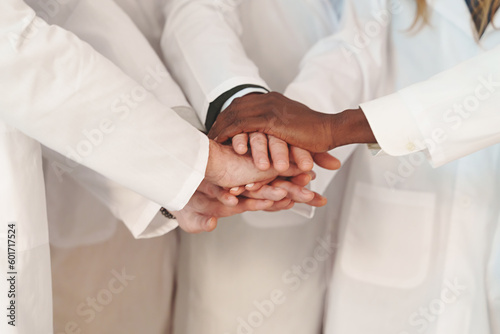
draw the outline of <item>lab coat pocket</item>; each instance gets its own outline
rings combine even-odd
[[[427,273],[431,251],[432,232],[434,223],[436,197],[434,193],[394,190],[358,182],[355,187],[352,199],[348,205],[343,219],[345,223],[345,231],[340,260],[340,264],[343,272],[354,279],[368,283],[395,288],[411,288],[420,284],[424,279]]]

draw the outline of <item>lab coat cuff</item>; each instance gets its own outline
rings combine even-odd
[[[269,92],[269,91],[263,88],[251,87],[250,88],[246,88],[242,90],[241,90],[230,97],[223,105],[221,109],[221,113],[222,112],[230,106],[235,99],[242,97],[249,94],[256,93],[260,93],[265,94]]]
[[[146,208],[136,223],[129,227],[130,230],[134,237],[138,239],[149,238],[161,236],[175,229],[178,225],[177,221],[173,219],[168,219],[161,214],[160,211],[161,205],[151,202]]]
[[[200,142],[199,146],[200,148],[199,154],[191,173],[185,180],[181,189],[179,189],[177,195],[174,199],[163,205],[168,211],[180,211],[186,205],[197,189],[205,177],[205,173],[209,156],[209,139],[200,132],[199,134]],[[166,192],[174,191],[171,189],[165,189]]]
[[[360,105],[367,119],[380,147],[384,153],[393,156],[400,156],[409,154],[423,150],[426,148],[424,144],[423,137],[413,117],[410,109],[399,93],[395,93]],[[376,148],[372,145],[372,149]]]
[[[316,165],[313,170],[316,174],[316,180],[311,181],[309,189],[323,196],[326,192],[327,188],[336,176],[339,170],[327,170],[320,167]],[[357,145],[350,145],[336,148],[328,152],[334,156],[341,161],[342,165],[347,161],[357,147]],[[298,203],[290,210],[301,216],[309,219],[313,218],[315,214],[316,208],[308,205],[304,203]]]
[[[221,95],[235,87],[243,85],[253,85],[260,86],[268,90],[270,89],[267,84],[261,78],[255,77],[234,77],[233,79],[227,80],[221,84],[216,87],[207,94],[206,99],[200,113],[200,119],[204,121],[207,117],[208,109],[210,104]]]
[[[171,108],[178,114],[178,115],[197,129],[202,132],[205,132],[206,130],[203,124],[202,124],[193,108],[189,106],[175,106]]]
[[[297,203],[299,204],[295,204],[293,208],[289,210],[303,217],[310,219],[314,217],[315,211],[315,207],[313,207],[304,203]]]

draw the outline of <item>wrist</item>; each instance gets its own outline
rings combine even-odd
[[[331,126],[332,140],[333,148],[346,145],[358,143],[364,143],[368,144],[377,142],[365,115],[361,108],[356,109],[349,109],[337,114],[332,115]]]
[[[210,139],[209,142],[209,155],[207,165],[205,172],[205,180],[209,182],[214,184],[218,184],[218,182],[221,178],[221,174],[225,172],[220,170],[221,165],[217,166],[217,162],[221,156],[221,149],[220,144],[216,143],[215,141]]]

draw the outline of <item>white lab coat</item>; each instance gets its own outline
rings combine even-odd
[[[166,26],[162,39],[162,48],[173,77],[178,81],[192,105],[199,114],[201,119],[205,120],[209,103],[226,91],[238,85],[249,84],[259,85],[282,92],[297,73],[300,59],[316,41],[336,30],[338,23],[337,15],[330,1],[287,1],[277,0],[273,1],[257,0],[244,1],[232,0],[223,1],[205,0],[169,0],[165,1]],[[219,64],[215,68],[206,64]],[[282,58],[277,60],[278,53]]]
[[[325,333],[391,333],[402,334],[425,333],[500,333],[500,207],[498,201],[500,194],[500,160],[498,107],[500,100],[500,32],[489,27],[479,43],[475,40],[469,11],[464,1],[438,0],[430,3],[430,24],[414,34],[407,32],[415,15],[415,1],[386,1],[352,1],[347,5],[341,32],[318,43],[305,59],[299,76],[287,90],[287,94],[323,111],[355,106],[360,103],[397,90],[397,93],[361,105],[383,150],[397,157],[385,156],[373,157],[365,146],[359,147],[353,157],[338,232],[339,251],[335,259],[328,299]],[[496,26],[500,24],[500,12],[493,18]]]
[[[56,333],[64,333],[72,324],[84,332],[135,333],[143,331],[150,333],[167,333],[171,326],[172,303],[174,291],[175,265],[177,257],[177,235],[173,233],[149,240],[136,240],[126,231],[119,218],[122,212],[137,211],[141,207],[134,198],[143,199],[84,167],[80,167],[58,178],[52,167],[51,157],[60,162],[62,156],[45,155],[47,159],[45,173],[47,188],[54,298],[54,327]],[[166,72],[160,60],[144,38],[126,15],[110,1],[101,1],[97,7],[90,2],[81,1],[64,21],[62,27],[74,33],[80,38],[90,43],[96,50],[122,68],[125,72],[138,81],[151,73]],[[176,109],[188,107],[187,103],[179,89],[168,76],[162,76],[152,92],[163,103]],[[160,235],[176,226],[175,221],[170,221],[159,214],[144,232],[137,230],[139,219],[125,219],[133,234],[142,237]],[[113,303],[108,304],[105,299],[98,302],[97,311],[86,302],[87,297],[104,298],[99,295],[104,287],[113,293]],[[123,270],[131,280],[119,281],[114,284],[116,295],[108,286]]]
[[[342,189],[342,177],[329,192],[333,204],[318,211],[313,221],[293,212],[269,213],[249,213],[221,220],[219,227],[213,233],[195,236],[182,234],[180,247],[178,297],[176,302],[175,333],[232,333],[252,330],[256,333],[315,333],[320,332],[325,288],[329,270],[328,261],[319,261],[307,277],[299,280],[300,289],[294,283],[297,277],[290,270],[311,258],[316,250],[330,233],[327,221],[335,219],[340,200],[338,196]],[[337,27],[337,15],[331,1],[270,1],[250,0],[246,1],[175,0],[166,2],[166,27],[160,43],[168,66],[202,120],[205,120],[209,103],[226,91],[238,85],[253,84],[282,91],[297,73],[300,59],[317,40],[333,32]],[[260,324],[257,304],[269,299],[273,290],[281,290],[286,297],[286,303],[275,306]]]
[[[170,110],[149,92],[143,93],[151,77],[144,74],[142,83],[137,83],[124,73],[120,69],[72,34],[54,25],[48,26],[33,14],[32,10],[21,2],[12,0],[3,4],[4,19],[2,64],[6,74],[2,83],[6,91],[9,86],[8,76],[17,76],[20,89],[5,95],[2,101],[2,116],[8,122],[41,142],[47,147],[81,161],[82,165],[92,168],[112,180],[119,183],[172,210],[177,210],[182,208],[203,178],[208,154],[206,137]],[[110,136],[101,144],[90,146],[84,132],[99,129]],[[34,65],[46,65],[46,70],[37,71],[37,81],[32,81],[33,73],[19,70]],[[33,94],[31,98],[20,98],[29,88]],[[80,98],[87,89],[93,100]],[[54,98],[47,98],[47,93],[54,93]],[[39,62],[32,62],[35,53]],[[125,140],[132,135],[136,141]],[[169,166],[168,170],[157,166]],[[74,94],[77,88],[80,94]]]
[[[207,139],[173,112],[168,106],[188,106],[178,88],[170,89],[172,81],[150,50],[139,65],[128,53],[122,53],[136,31],[119,19],[99,21],[99,12],[110,7],[109,3],[93,4],[87,1],[68,2],[64,5],[54,2],[42,8],[41,16],[54,23],[71,26],[120,66],[127,68],[125,73],[70,33],[56,26],[48,26],[34,15],[33,10],[22,2],[13,0],[2,3],[1,36],[2,60],[1,101],[2,119],[6,121],[2,153],[4,174],[13,175],[12,183],[2,188],[2,202],[8,207],[1,221],[17,221],[25,235],[18,242],[26,257],[19,269],[21,278],[18,288],[23,290],[18,300],[22,322],[17,329],[22,333],[52,333],[50,295],[50,266],[48,256],[46,222],[40,163],[35,160],[27,165],[33,167],[24,169],[23,161],[36,158],[38,146],[21,135],[13,127],[20,129],[59,153],[66,155],[73,150],[72,158],[79,160],[76,154],[83,156],[80,162],[102,173],[102,177],[47,150],[49,161],[60,161],[64,171],[86,186],[89,193],[69,178],[58,187],[55,181],[55,192],[48,191],[49,197],[61,189],[71,189],[74,203],[82,205],[71,210],[60,205],[54,210],[57,223],[76,238],[64,244],[65,233],[56,234],[64,247],[70,247],[79,242],[84,245],[89,243],[88,232],[82,243],[78,233],[64,225],[88,224],[80,209],[85,208],[95,209],[93,218],[111,227],[115,221],[110,212],[124,221],[136,237],[164,234],[176,226],[162,218],[152,221],[161,205],[171,209],[180,209],[187,201],[203,177],[208,153]],[[171,296],[172,268],[173,261],[171,255],[163,259],[159,257],[150,263],[165,263],[166,282],[158,281],[157,287],[162,286],[162,294],[152,292],[154,296]],[[85,137],[84,131],[99,130],[106,135],[102,141]],[[152,248],[162,251],[175,249],[175,237],[171,237],[174,242],[163,247],[160,240]],[[103,24],[112,24],[107,27],[112,33],[105,38],[99,30]],[[159,317],[168,312],[169,300],[163,300],[165,307],[158,309]],[[92,26],[85,22],[85,12],[96,20]],[[129,237],[118,231],[118,239],[125,245]],[[31,205],[33,218],[27,219],[25,211]],[[92,241],[96,243],[114,235],[108,230],[108,235]],[[51,165],[46,165],[47,174],[57,171]],[[40,278],[37,282],[25,281],[27,276]],[[128,27],[129,39],[119,34]],[[152,93],[144,93],[140,85],[151,89]],[[97,235],[95,225],[86,231]],[[116,42],[117,48],[107,40],[111,36]],[[148,249],[136,243],[132,249]],[[133,100],[120,101],[128,96],[132,95]],[[159,83],[153,88],[153,76]],[[117,185],[122,183],[134,192]],[[138,257],[134,264],[144,262]],[[26,193],[29,183],[32,193]],[[138,41],[144,45],[147,51],[147,42]],[[146,287],[155,284],[142,282]],[[12,153],[15,142],[17,153]],[[61,204],[56,198],[52,203]],[[2,231],[2,240],[7,232]],[[105,204],[106,209],[96,199]]]
[[[47,220],[40,144],[21,133],[15,129],[0,121],[0,169],[3,181],[0,190],[0,219],[1,229],[0,234],[2,258],[0,268],[3,278],[0,282],[2,310],[2,321],[0,325],[0,331],[5,334],[32,333],[39,333],[48,334],[53,333],[52,326],[52,298]],[[15,301],[15,319],[6,317],[11,313],[5,309],[10,306],[10,301]],[[10,248],[14,248],[16,253],[13,263],[9,264],[6,257]],[[15,272],[15,289],[11,289],[11,285],[6,279],[12,277],[6,272]],[[9,224],[16,224],[15,233],[8,233]],[[9,239],[15,241],[15,245],[7,243]],[[8,324],[8,321],[14,321],[15,327]],[[15,239],[7,238],[15,234]],[[9,297],[13,292],[14,296]]]

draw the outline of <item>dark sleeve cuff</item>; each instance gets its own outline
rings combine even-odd
[[[225,102],[231,98],[235,94],[244,89],[249,88],[261,88],[267,90],[266,88],[258,85],[246,84],[248,85],[241,85],[234,88],[222,94],[216,99],[212,102],[211,102],[209,106],[205,123],[206,130],[209,131],[217,118]]]

